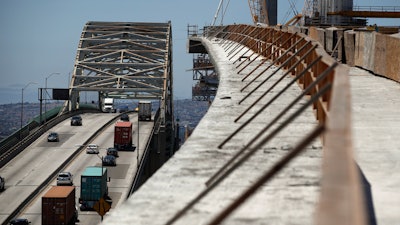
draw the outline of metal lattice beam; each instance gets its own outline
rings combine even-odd
[[[159,99],[167,101],[171,98],[172,92],[172,71],[171,67],[172,63],[172,46],[171,23],[144,23],[122,22],[88,22],[85,26],[81,35],[72,78],[70,86],[71,93],[71,110],[79,109],[78,97],[80,91],[98,91],[101,97],[108,96],[108,97],[128,99]]]

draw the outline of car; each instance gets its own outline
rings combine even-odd
[[[47,140],[49,142],[59,142],[59,137],[58,133],[54,132],[50,132],[52,133],[49,133]]]
[[[80,115],[76,115],[72,117],[71,120],[71,126],[81,126],[82,124],[82,117]]]
[[[106,156],[102,158],[102,165],[105,166],[116,166],[116,160],[115,156],[111,155],[106,155]]]
[[[118,112],[123,113],[129,111],[129,109],[127,105],[123,105],[125,106],[121,106],[118,108]]]
[[[87,145],[86,149],[86,153],[89,154],[98,154],[99,152],[99,148],[97,144],[90,144],[88,145]]]
[[[16,219],[12,219],[10,222],[10,225],[27,225],[31,223],[31,222],[27,220],[29,219],[22,218],[14,218]]]
[[[58,174],[57,181],[57,186],[65,185],[69,185],[72,186],[73,184],[73,175],[69,172],[61,172]]]
[[[125,114],[121,114],[120,119],[120,120],[125,121],[129,121],[129,116],[128,115],[124,113]]]
[[[0,176],[0,191],[3,191],[5,188],[5,179],[4,178]]]
[[[119,154],[117,149],[112,147],[108,148],[107,149],[107,155],[113,155],[115,157],[119,157]]]

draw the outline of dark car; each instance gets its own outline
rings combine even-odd
[[[77,115],[78,116],[73,116],[71,119],[71,126],[81,126],[82,124],[82,120],[81,116]]]
[[[15,218],[17,219],[12,219],[10,222],[11,225],[27,225],[31,223],[31,222],[24,218]]]
[[[128,106],[120,106],[118,109],[119,112],[122,113],[129,111],[129,110]]]
[[[0,191],[3,191],[5,188],[5,179],[4,178],[0,176]]]
[[[116,166],[116,160],[115,156],[111,155],[105,155],[107,156],[103,157],[102,161],[102,165],[105,166]]]
[[[59,137],[58,133],[54,132],[51,132],[48,136],[47,141],[50,142],[59,142]]]
[[[126,114],[121,114],[120,119],[123,121],[129,121],[129,116]]]
[[[107,149],[107,155],[113,155],[115,157],[119,157],[118,150],[115,148],[111,147]]]

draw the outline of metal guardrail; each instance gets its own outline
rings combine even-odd
[[[146,169],[146,165],[149,159],[150,155],[150,146],[152,142],[152,138],[149,138],[144,149],[144,151],[141,158],[139,159],[138,160],[138,169],[136,172],[135,176],[131,185],[130,190],[127,196],[128,199],[145,181],[148,177],[144,177],[145,169]],[[157,110],[157,111],[154,117],[154,125],[152,130],[149,137],[153,137],[155,133],[158,133],[161,123],[160,110]],[[136,150],[139,151],[139,149]]]
[[[353,9],[353,11],[371,11],[388,12],[400,12],[400,6],[354,6]]]
[[[127,196],[127,200],[143,183],[143,175],[145,172],[146,164],[150,154],[150,149],[149,147],[152,142],[152,138],[149,138],[144,149],[143,155],[142,156],[137,163],[138,163],[138,169],[136,173],[129,192]],[[154,131],[155,133],[156,126],[153,126],[153,128],[150,134],[150,137],[153,137]],[[138,151],[139,151],[139,149],[135,150]]]
[[[281,93],[296,82],[304,91],[266,125],[247,145],[242,148],[219,169],[206,183],[207,188],[200,193],[181,210],[174,215],[166,224],[173,224],[193,206],[216,187],[228,175],[239,167],[267,142],[290,123],[308,107],[312,106],[319,124],[311,133],[304,135],[302,140],[286,155],[227,207],[222,210],[209,224],[219,224],[237,208],[242,204],[262,185],[268,182],[278,171],[284,167],[315,138],[319,136],[323,142],[323,167],[319,203],[316,207],[315,224],[366,224],[366,210],[364,206],[364,197],[360,175],[353,160],[353,152],[351,130],[351,112],[349,80],[349,68],[344,65],[340,65],[315,41],[302,34],[292,33],[270,27],[257,27],[246,25],[230,25],[218,29],[218,33],[205,31],[205,34],[212,33],[214,37],[219,39],[220,46],[228,53],[228,57],[233,54],[237,55],[245,47],[250,49],[243,54],[238,56],[236,63],[242,59],[246,59],[236,66],[239,74],[246,67],[257,62],[262,64],[268,61],[276,66],[275,71],[284,69],[286,72],[257,100],[241,115],[246,113],[263,97],[271,91],[283,78],[292,75],[292,81],[284,88],[275,92],[268,103],[260,109],[220,144],[219,149],[226,143],[254,118],[280,97]],[[300,107],[293,108],[294,104],[304,97],[308,96],[308,101]],[[277,122],[283,115],[289,113],[289,109],[294,112],[283,121]],[[258,82],[264,83],[277,73],[273,72],[264,80]],[[264,71],[257,75],[252,82],[272,67],[268,66]],[[250,91],[249,95],[259,88],[261,84],[254,89]],[[347,205],[346,210],[342,210],[342,205]],[[264,58],[255,62],[254,58]],[[240,115],[234,122],[241,120]],[[241,81],[246,81],[247,75]],[[246,101],[247,96],[240,101]],[[249,53],[254,59],[250,60]]]

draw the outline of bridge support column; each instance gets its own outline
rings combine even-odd
[[[74,111],[78,109],[79,109],[79,92],[77,91],[71,91],[70,96],[70,106],[69,111]]]

